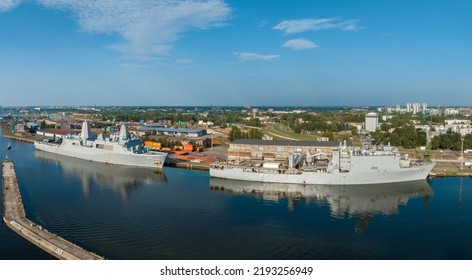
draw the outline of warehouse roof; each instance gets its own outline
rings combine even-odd
[[[77,129],[62,129],[50,128],[46,128],[39,131],[37,132],[40,133],[44,133],[60,135],[77,134],[81,132],[81,130]]]
[[[139,129],[140,130],[152,130],[164,132],[168,132],[193,133],[201,133],[206,130],[200,129],[196,129],[178,128],[170,128],[151,126],[146,126]]]
[[[282,146],[308,146],[329,147],[337,147],[341,144],[339,141],[307,141],[285,140],[268,140],[248,139],[237,139],[230,144],[253,145],[259,145]],[[345,142],[348,147],[353,145],[351,140]]]

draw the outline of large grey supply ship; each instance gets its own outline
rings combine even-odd
[[[66,135],[63,139],[57,138],[53,141],[50,139],[45,139],[34,143],[36,149],[57,154],[98,162],[113,164],[153,168],[162,168],[166,158],[167,154],[159,152],[149,152],[143,148],[142,140],[128,133],[126,126],[122,124],[119,134],[114,134],[106,137],[102,134],[95,136],[92,135],[89,124],[84,120],[81,135]]]
[[[275,183],[327,185],[356,185],[389,183],[424,180],[435,165],[434,163],[412,162],[407,156],[401,156],[397,148],[392,146],[381,146],[347,147],[345,142],[340,144],[338,148],[333,151],[330,157],[324,154],[292,153],[289,158],[287,165],[276,162],[255,163],[251,162],[223,162],[212,164],[210,168],[210,176],[218,178]]]

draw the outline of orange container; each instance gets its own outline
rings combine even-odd
[[[184,149],[182,150],[187,151],[191,151],[189,152],[193,151],[193,145],[191,144],[185,144],[184,147]]]
[[[157,149],[157,150],[161,149],[162,145],[161,143],[154,142],[150,141],[146,141],[144,142],[145,146],[150,147],[152,149]]]

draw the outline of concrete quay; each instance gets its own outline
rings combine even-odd
[[[171,167],[187,169],[191,169],[205,171],[209,171],[209,163],[201,163],[186,161],[182,161],[174,158],[170,156],[168,156],[166,160],[165,165]]]
[[[20,141],[32,144],[36,140],[29,138],[25,138],[16,136],[8,135],[3,135],[4,138],[11,139],[18,141]]]
[[[8,227],[30,242],[46,252],[59,259],[68,260],[98,260],[104,258],[93,253],[89,252],[78,246],[50,232],[31,221],[27,219],[23,204],[15,171],[13,162],[6,160],[2,162],[3,188],[2,194],[3,208],[3,221]]]

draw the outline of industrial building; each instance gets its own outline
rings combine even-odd
[[[180,142],[183,144],[195,143],[195,145],[200,146],[207,148],[211,147],[212,143],[212,139],[207,137],[191,137],[193,138],[185,137],[164,136],[156,135],[152,135],[148,138],[154,141],[161,141],[165,140],[170,141],[175,141]]]
[[[38,130],[36,133],[37,136],[40,136],[52,138],[63,138],[67,135],[79,134],[81,131],[82,130],[74,129],[63,129],[49,128],[45,128],[47,129]]]
[[[296,152],[309,153],[313,155],[320,153],[324,153],[330,155],[333,150],[339,147],[340,142],[334,141],[302,141],[280,140],[267,141],[265,140],[239,139],[231,142],[227,152],[228,160],[256,160],[275,161],[279,160],[282,161],[288,158],[291,153]],[[347,141],[347,146],[352,146],[352,141]]]
[[[155,131],[157,135],[177,136],[192,137],[201,137],[207,134],[205,129],[198,129],[176,128],[172,128],[174,127],[169,128],[160,126],[146,126],[138,128],[138,134],[141,135],[143,134],[142,131],[145,134],[149,134],[151,131]]]
[[[378,115],[375,113],[371,112],[371,113],[366,114],[365,119],[365,130],[369,132],[376,131],[376,130],[378,127]]]
[[[26,128],[30,131],[37,131],[40,127],[40,125],[33,122],[27,122],[26,124]]]

